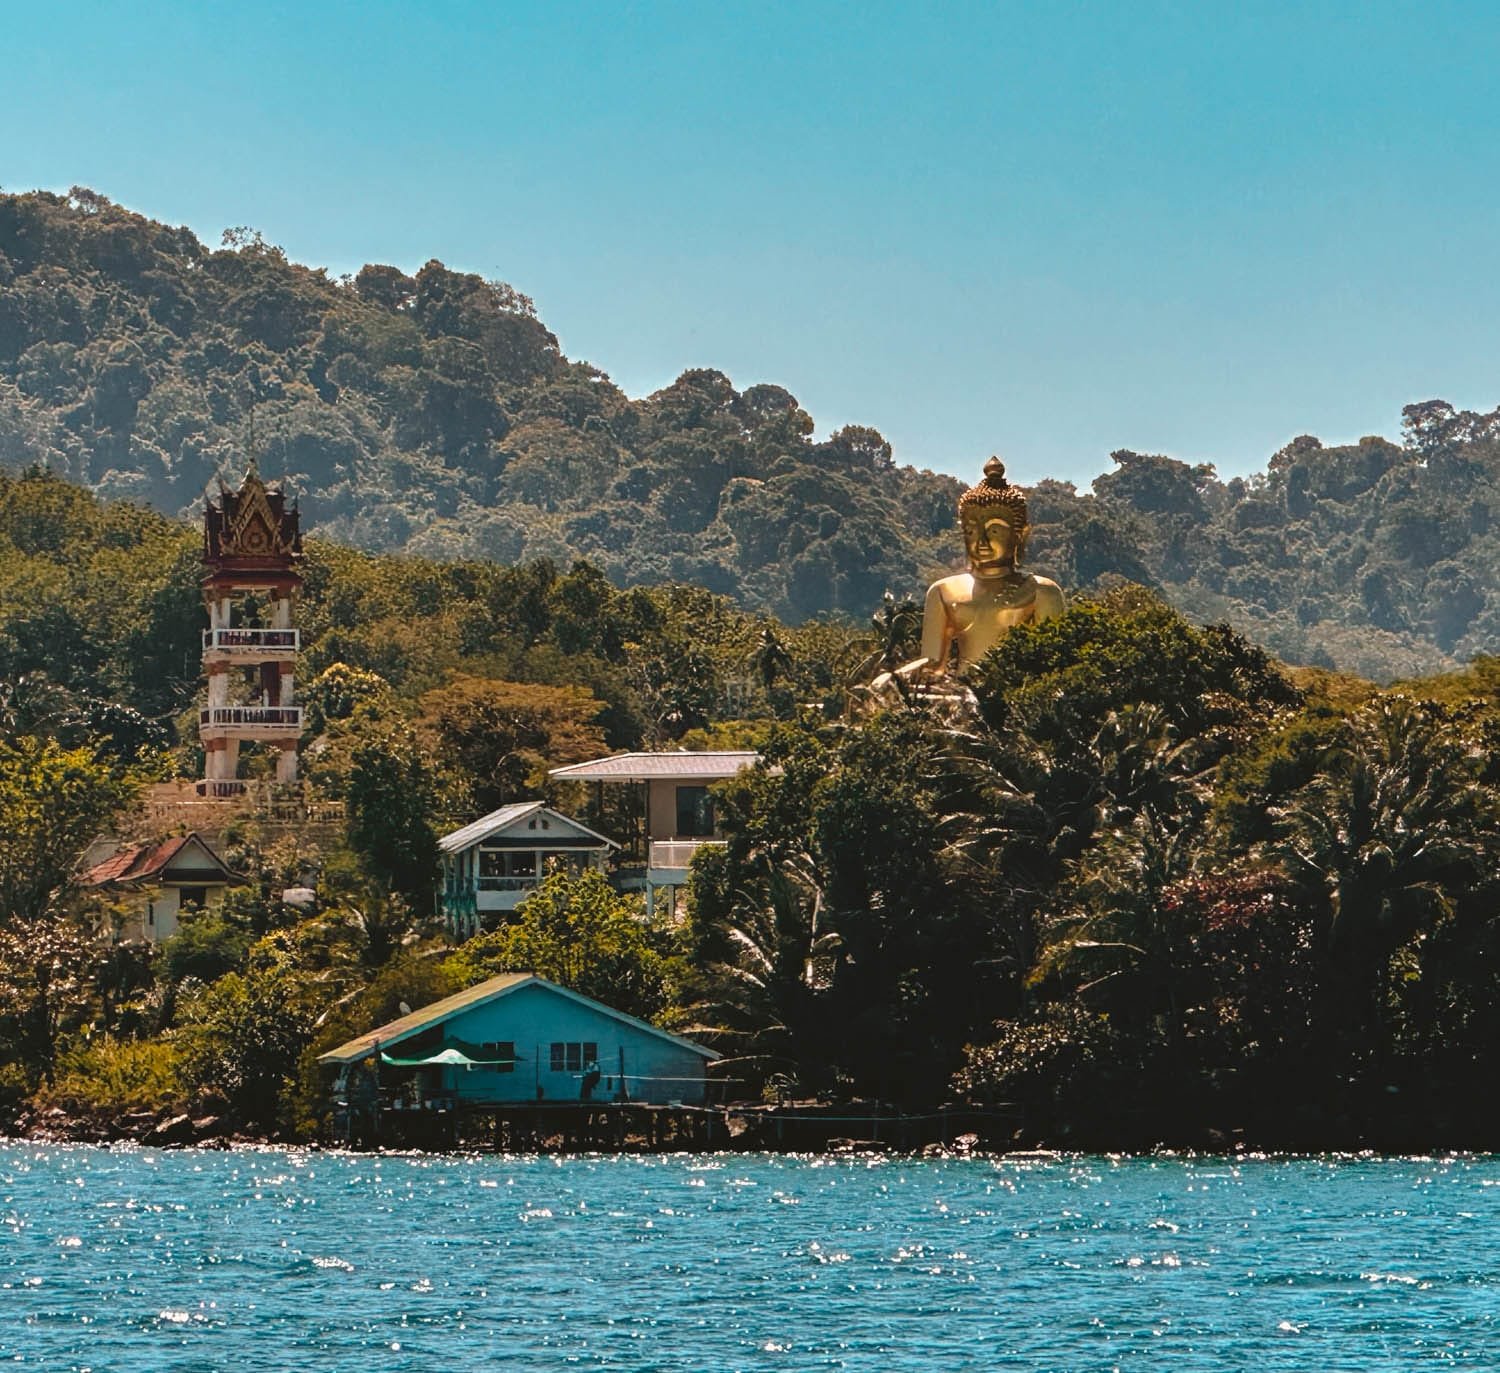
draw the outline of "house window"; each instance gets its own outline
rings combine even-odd
[[[479,876],[483,878],[522,877],[534,877],[536,873],[536,855],[534,851],[498,850],[480,850],[479,855]]]
[[[514,1042],[506,1041],[486,1042],[480,1046],[485,1065],[490,1070],[502,1073],[510,1073],[514,1071],[516,1058]]]
[[[550,1068],[553,1073],[568,1072],[581,1072],[585,1064],[597,1062],[598,1054],[597,1042],[553,1042],[550,1047]]]
[[[676,834],[681,837],[704,838],[713,836],[715,823],[713,800],[706,786],[677,786],[676,791],[676,803],[677,815]]]
[[[193,906],[202,909],[207,907],[207,888],[200,886],[184,886],[179,889],[181,907]]]

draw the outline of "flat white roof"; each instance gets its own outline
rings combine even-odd
[[[740,751],[660,752],[631,752],[550,769],[548,774],[557,781],[589,780],[623,782],[642,782],[654,780],[712,781],[728,778],[757,763],[761,755],[753,751]]]

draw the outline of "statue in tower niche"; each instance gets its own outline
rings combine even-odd
[[[922,656],[895,670],[897,675],[914,685],[947,682],[983,658],[1013,626],[1053,618],[1065,609],[1063,593],[1054,581],[1019,570],[1030,531],[1025,493],[1007,481],[1003,463],[995,456],[986,463],[982,480],[959,497],[958,514],[970,570],[937,580],[927,591],[923,615]]]

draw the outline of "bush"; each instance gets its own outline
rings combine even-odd
[[[313,1032],[314,1016],[288,974],[273,968],[229,973],[196,995],[185,1010],[182,1037],[182,1077],[192,1088],[220,1090],[227,1098],[236,1114],[249,1123],[269,1127],[277,1122],[281,1093],[296,1072],[299,1058]]]
[[[588,868],[576,875],[560,869],[551,873],[519,908],[514,923],[464,943],[449,961],[467,986],[504,972],[530,972],[647,1021],[661,1014],[668,1002],[670,963],[652,944],[639,919],[638,901],[615,893],[602,873]]]
[[[115,1112],[157,1110],[181,1103],[186,1094],[178,1073],[179,1056],[176,1044],[165,1039],[129,1040],[102,1037],[76,1043],[60,1053],[54,1083],[37,1094],[37,1104],[62,1106],[70,1111]]]
[[[242,969],[254,936],[249,930],[224,918],[221,913],[211,912],[184,913],[177,931],[161,944],[156,963],[158,975],[176,985],[192,979],[205,984],[214,982],[223,974]]]

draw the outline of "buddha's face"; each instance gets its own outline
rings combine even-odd
[[[963,517],[963,531],[969,564],[974,575],[980,577],[999,577],[1012,571],[1024,550],[1028,527],[1017,514],[1002,507],[982,507]]]

